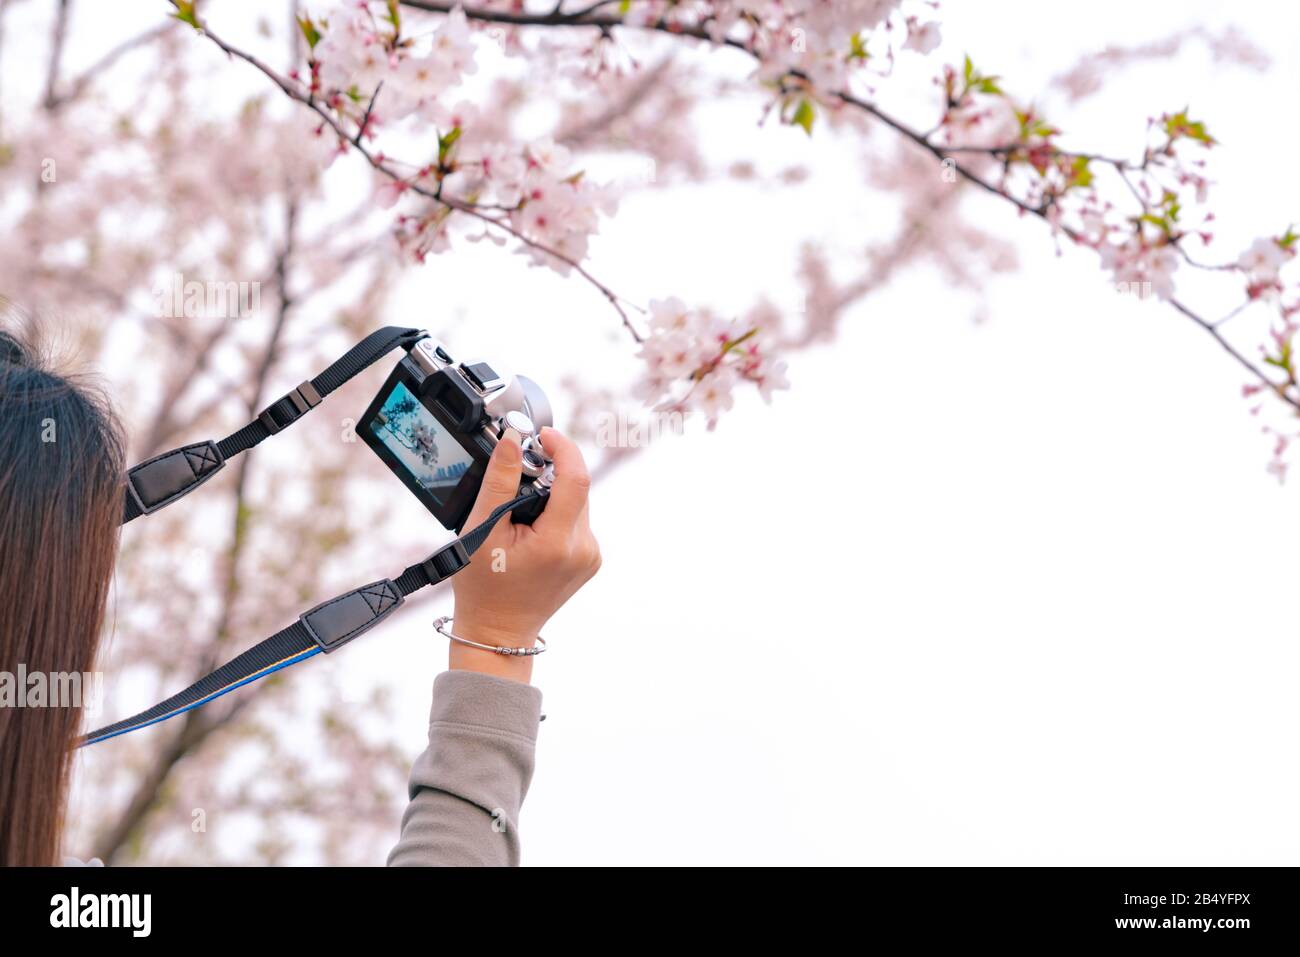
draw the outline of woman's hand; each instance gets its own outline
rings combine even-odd
[[[455,601],[452,633],[486,645],[532,647],[545,622],[601,567],[600,551],[588,523],[589,474],[578,446],[553,428],[542,430],[541,441],[554,461],[555,479],[545,509],[532,526],[512,524],[507,515],[500,520],[468,565],[452,579]],[[489,462],[480,492],[464,529],[470,530],[486,519],[492,510],[517,496],[522,470],[522,454],[518,441],[500,441]],[[473,670],[526,682],[531,678],[531,656],[510,657],[450,642],[450,668]]]

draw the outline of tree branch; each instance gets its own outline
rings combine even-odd
[[[730,38],[716,40],[702,28],[674,24],[662,18],[645,24],[626,24],[620,16],[597,13],[605,4],[597,3],[581,11],[565,14],[557,10],[544,14],[479,9],[437,0],[401,0],[403,6],[430,12],[447,13],[459,6],[470,20],[519,26],[600,28],[604,33],[615,28],[632,29],[690,37],[717,46],[733,48],[744,52],[757,61],[762,59],[745,44]],[[1029,204],[975,174],[960,163],[955,155],[966,150],[945,148],[935,144],[924,134],[913,129],[866,100],[847,91],[831,94],[845,105],[868,114],[941,162],[948,161],[956,173],[969,183],[1027,213],[1047,222],[1047,210]],[[1169,300],[1173,308],[1208,333],[1219,346],[1255,378],[1286,403],[1300,412],[1300,399],[1286,393],[1285,383],[1277,383],[1233,346],[1215,327],[1219,324],[1207,320],[1179,301]],[[1048,223],[1077,243],[1080,239],[1077,233],[1065,226]],[[1096,156],[1100,160],[1111,163],[1119,170],[1138,168],[1122,161]],[[809,83],[809,77],[798,70],[787,75]]]
[[[142,33],[120,44],[108,52],[74,79],[63,93],[56,93],[52,84],[47,90],[46,105],[48,109],[57,109],[80,97],[93,80],[109,69],[126,54],[159,38],[175,27],[175,23],[168,22]]]
[[[55,90],[57,85],[66,38],[68,18],[71,0],[58,0],[58,6],[53,26],[50,57],[48,62],[43,105],[47,111],[53,111],[56,106]]]
[[[264,689],[262,684],[246,689],[239,702],[220,717],[203,709],[191,710],[179,719],[180,728],[158,754],[149,770],[137,785],[124,813],[99,842],[97,855],[109,864],[132,841],[156,808],[165,783],[182,759],[193,752],[217,729],[224,726]],[[193,681],[217,668],[230,636],[230,624],[241,592],[240,563],[247,540],[246,530],[247,514],[246,502],[248,470],[251,457],[242,456],[237,466],[231,522],[231,539],[222,589],[220,611],[206,650],[194,672]],[[262,351],[247,404],[249,417],[255,416],[262,400],[294,302],[288,287],[296,236],[297,199],[290,193],[285,206],[286,233],[284,242],[277,255],[274,275],[279,306],[270,336]]]
[[[623,326],[637,343],[644,339],[631,321],[623,305],[624,299],[598,279],[578,261],[526,235],[505,220],[489,215],[472,204],[446,197],[406,178],[361,144],[361,136],[348,133],[338,121],[312,97],[256,57],[226,42],[205,26],[200,32],[230,56],[244,61],[257,69],[274,82],[287,96],[312,110],[346,143],[366,160],[372,168],[395,181],[403,183],[413,192],[445,208],[466,214],[481,221],[488,227],[500,229],[531,248],[550,256],[572,268],[607,299],[619,315]]]

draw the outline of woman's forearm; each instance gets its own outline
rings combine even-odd
[[[532,657],[500,654],[483,648],[533,648],[551,617],[601,566],[600,550],[590,528],[588,508],[590,477],[577,444],[549,427],[540,436],[554,463],[554,478],[543,513],[531,525],[497,522],[472,561],[451,579],[455,602],[448,670],[435,680],[428,749],[416,760],[410,780],[410,803],[403,818],[401,836],[389,859],[389,864],[517,864],[521,855],[516,821],[532,775],[542,695],[530,685]],[[519,493],[523,464],[519,439],[504,437],[494,449],[466,527],[475,528]]]
[[[533,773],[536,735],[541,715],[541,692],[525,683],[470,670],[452,670],[439,675],[434,684],[428,746],[415,762],[410,779],[410,802],[403,816],[400,838],[387,859],[390,866],[435,866],[518,865],[520,856],[517,817]]]

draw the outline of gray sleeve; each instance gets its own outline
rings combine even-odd
[[[473,672],[447,670],[434,681],[428,748],[415,760],[410,779],[410,802],[403,816],[400,836],[388,859],[388,866],[423,866],[518,865],[521,853],[516,820],[533,773],[536,736],[541,716],[541,692],[530,685]]]

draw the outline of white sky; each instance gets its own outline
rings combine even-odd
[[[768,408],[748,395],[717,430],[663,441],[593,491],[592,517],[606,557],[602,574],[551,622],[535,679],[546,695],[536,777],[522,816],[525,863],[1282,864],[1297,860],[1296,645],[1290,587],[1296,576],[1296,489],[1265,474],[1268,446],[1239,396],[1243,376],[1206,336],[1164,307],[1118,298],[1087,253],[1056,257],[1043,227],[978,200],[984,225],[1017,241],[1023,268],[985,290],[986,324],[968,321],[977,301],[916,270],[851,314],[836,344],[793,357],[790,390]],[[632,196],[601,234],[592,269],[634,300],[673,294],[735,312],[764,291],[786,306],[795,302],[793,249],[808,235],[847,251],[869,242],[889,203],[864,189],[848,144],[756,124],[747,112],[710,129],[718,156],[763,152],[766,164],[805,160],[823,173],[790,191],[721,184]],[[1189,104],[1224,144],[1214,164],[1222,260],[1300,216],[1300,188],[1291,172],[1299,13],[1284,5],[1235,5],[1237,26],[1275,59],[1269,75],[1214,64],[1197,43],[1173,60],[1115,73],[1108,92],[1052,117],[1080,148],[1134,153],[1147,116]],[[413,273],[388,321],[435,326],[433,315],[465,314],[454,340],[544,382],[574,368],[634,369],[613,315],[586,286],[524,267],[517,257],[478,248]],[[1067,24],[1032,3],[950,4],[943,9],[946,59],[968,52],[1014,90],[1029,93],[1086,51],[1162,38],[1185,24],[1226,25],[1216,3],[1095,3]],[[394,730],[414,758],[423,740],[430,680],[446,659],[424,623],[443,611],[437,602],[309,669],[344,668],[355,685],[400,674],[402,720]],[[421,522],[420,507],[394,483],[394,513]]]

